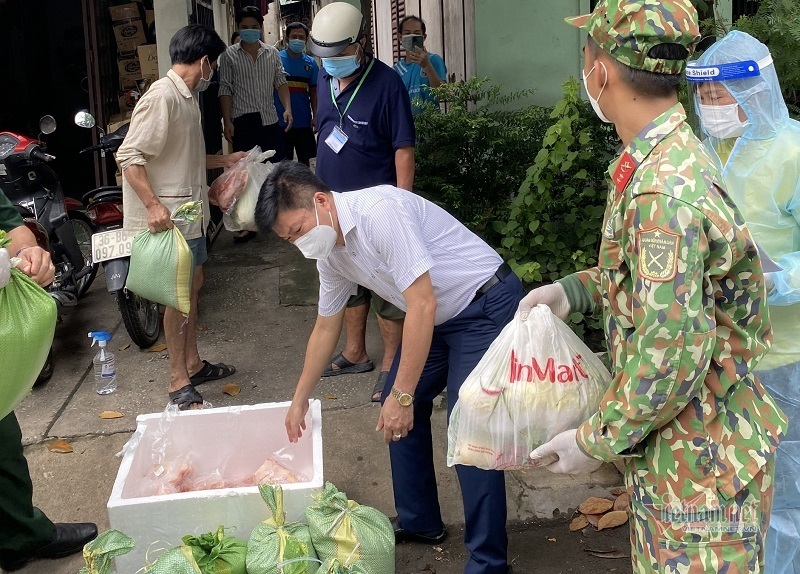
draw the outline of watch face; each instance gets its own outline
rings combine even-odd
[[[401,406],[409,406],[411,405],[413,401],[413,397],[411,395],[403,393],[400,397],[398,402],[399,402]]]

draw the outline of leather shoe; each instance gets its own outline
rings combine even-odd
[[[447,531],[444,524],[439,532],[417,533],[406,532],[401,526],[399,522],[399,518],[395,516],[389,519],[394,531],[396,543],[407,542],[415,542],[425,544],[434,545],[442,543],[447,537]]]
[[[0,559],[0,568],[8,572],[20,569],[29,561],[35,559],[53,559],[65,557],[83,550],[84,545],[97,537],[98,531],[97,526],[93,523],[57,523],[49,542],[38,549],[24,553],[14,554],[4,554]]]

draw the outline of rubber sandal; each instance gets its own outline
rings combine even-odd
[[[377,403],[381,402],[381,398],[388,378],[389,372],[387,371],[380,372],[372,393],[371,402],[375,402]]]
[[[172,403],[177,405],[180,411],[190,410],[191,404],[199,404],[202,406],[204,401],[202,396],[198,393],[192,385],[189,384],[176,391],[169,393],[169,397]]]
[[[331,360],[331,365],[326,369],[322,375],[324,377],[330,377],[345,374],[356,374],[368,372],[374,370],[374,365],[371,360],[361,363],[353,363],[346,359],[341,352]],[[332,365],[336,365],[339,369],[333,369]]]
[[[191,386],[197,386],[206,382],[222,379],[230,376],[236,372],[235,367],[220,363],[215,365],[203,360],[203,368],[189,378]]]

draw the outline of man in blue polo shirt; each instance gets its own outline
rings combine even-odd
[[[291,99],[293,118],[292,128],[285,134],[286,148],[286,158],[293,159],[296,151],[298,160],[308,166],[311,158],[316,157],[316,143],[314,131],[317,102],[317,83],[319,68],[314,58],[304,53],[308,36],[308,27],[300,22],[294,22],[287,25],[285,35],[289,47],[281,51],[280,54],[287,77]],[[285,127],[285,123],[281,120],[283,113],[283,107],[276,91],[274,97],[280,125]]]
[[[346,2],[335,2],[322,8],[315,17],[309,43],[310,51],[321,58],[324,71],[320,74],[317,116],[318,136],[316,173],[331,190],[346,192],[384,184],[412,191],[414,175],[414,154],[415,134],[409,95],[397,73],[365,51],[364,20],[359,10]],[[384,353],[379,375],[372,394],[373,401],[378,401],[402,337],[404,312],[360,287],[349,303],[345,314],[346,344],[341,353],[334,358],[323,376],[372,371],[374,366],[367,353],[365,343],[366,323],[371,299],[375,309],[384,345]]]
[[[439,101],[429,88],[435,88],[446,82],[447,70],[443,59],[437,54],[429,53],[423,43],[427,39],[425,22],[417,16],[410,15],[401,20],[398,30],[401,45],[405,52],[405,57],[397,62],[394,66],[395,71],[400,75],[411,99],[413,115],[419,114],[427,103],[439,107]]]

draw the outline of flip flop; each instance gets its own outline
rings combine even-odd
[[[377,381],[373,389],[371,400],[371,402],[379,403],[387,381],[389,373],[388,371],[380,371]]]
[[[345,374],[355,374],[369,372],[374,370],[374,365],[371,360],[361,363],[353,363],[346,359],[341,352],[331,360],[331,365],[326,369],[322,375],[322,377],[330,377]],[[336,365],[339,369],[333,369],[332,365]]]
[[[169,393],[169,397],[172,403],[177,405],[180,411],[190,410],[191,404],[199,404],[202,406],[204,401],[202,396],[198,393],[192,385],[188,384],[178,390]]]
[[[215,365],[203,360],[203,368],[193,375],[189,379],[192,386],[197,386],[206,382],[217,380],[230,376],[236,372],[236,367],[220,363]]]

